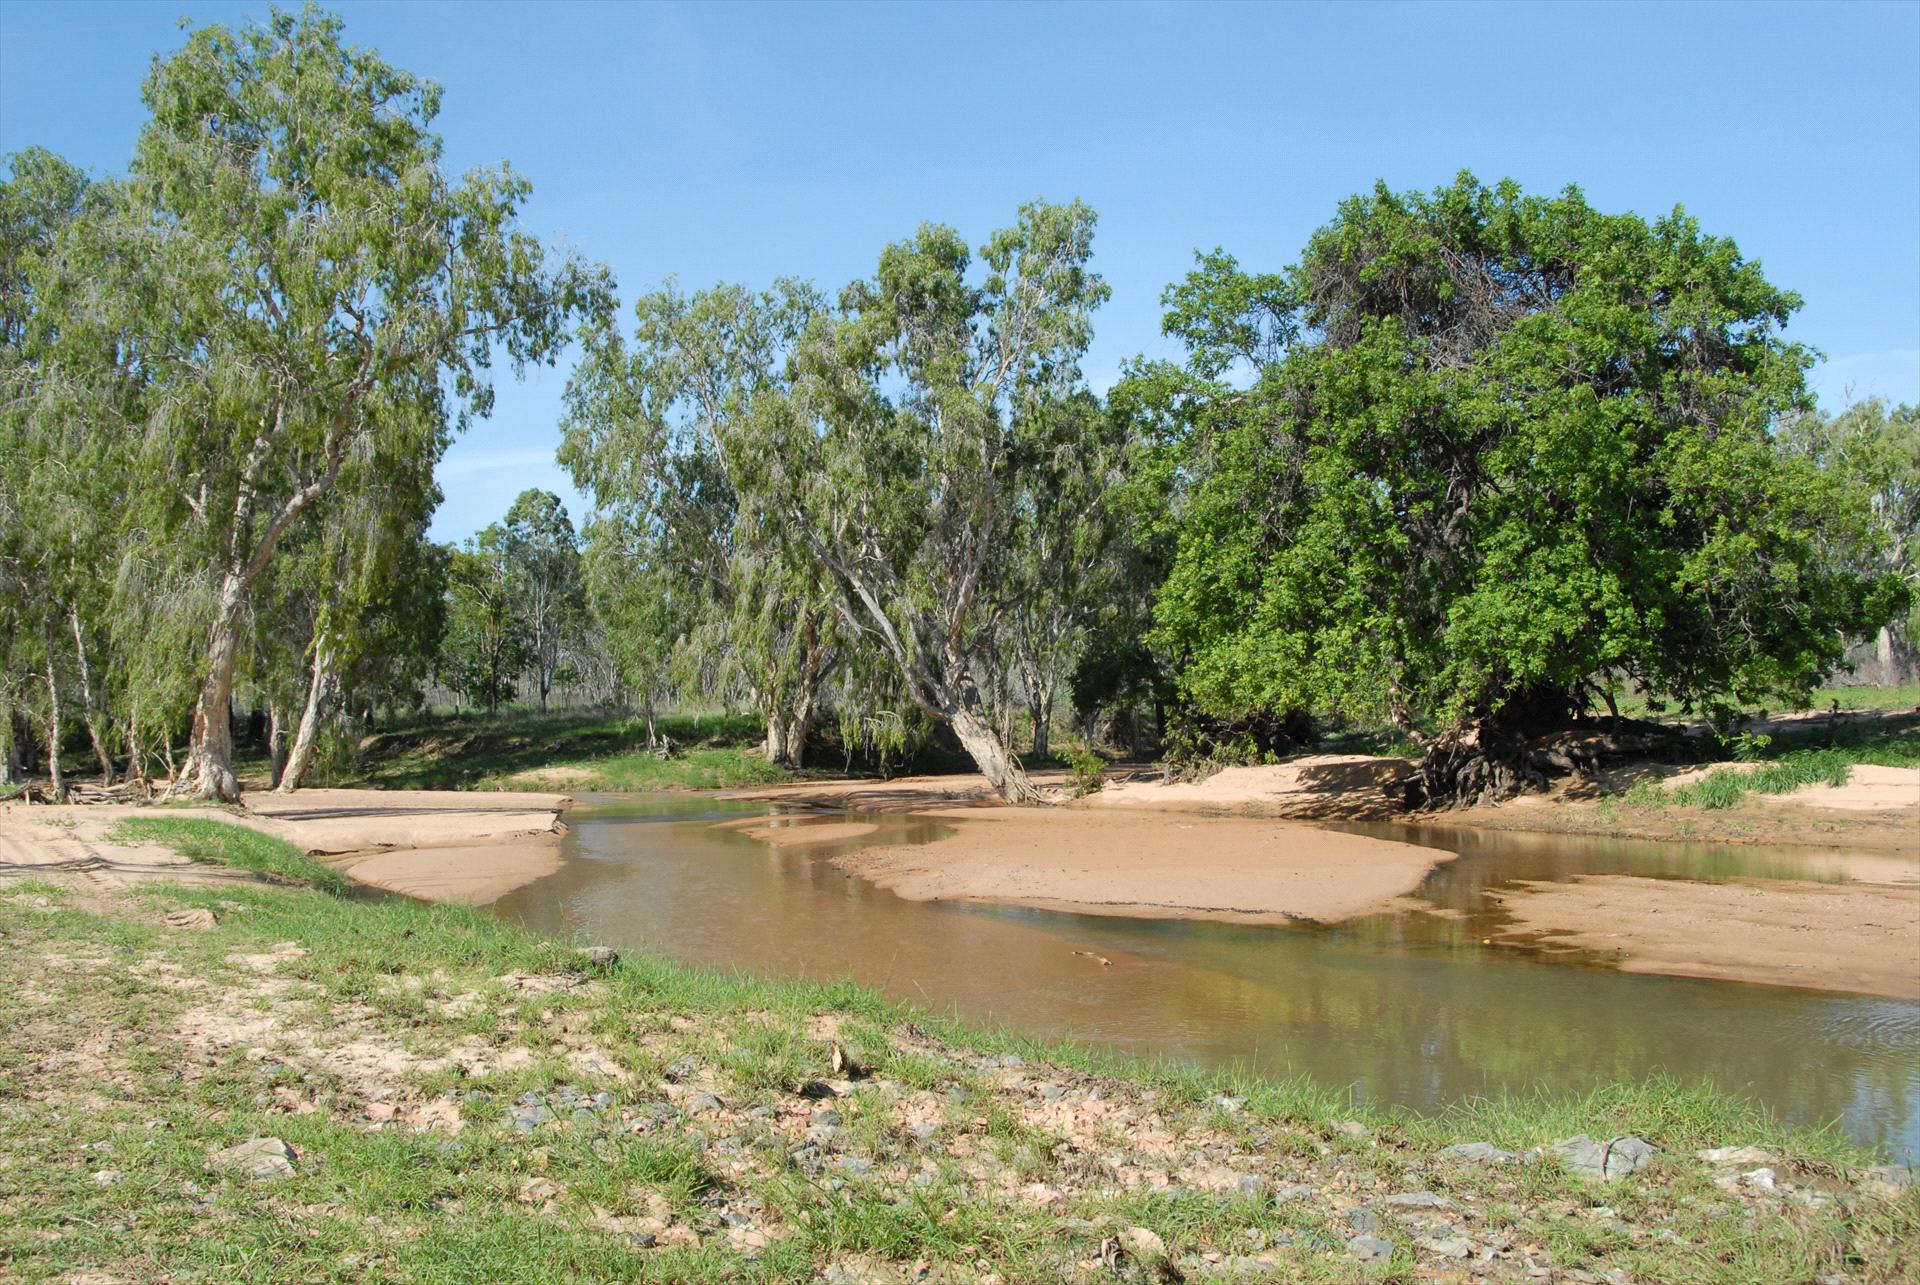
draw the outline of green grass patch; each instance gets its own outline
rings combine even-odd
[[[206,819],[178,817],[135,817],[119,822],[108,835],[114,842],[157,842],[194,861],[246,870],[271,880],[304,885],[332,893],[343,893],[351,886],[344,876],[284,840],[237,825]]]
[[[398,724],[369,735],[361,744],[358,769],[343,776],[339,784],[401,789],[573,790],[618,792],[742,787],[778,783],[800,775],[760,757],[761,725],[755,716],[733,714],[676,715],[656,719],[655,733],[671,744],[670,752],[648,747],[645,722],[624,714],[566,712],[550,714],[512,713],[425,718]]]

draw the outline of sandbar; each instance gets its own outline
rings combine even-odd
[[[1920,888],[1909,884],[1828,883],[1776,880],[1697,881],[1608,875],[1579,877],[1569,882],[1523,882],[1488,893],[1512,919],[1502,938],[1600,954],[1624,971],[1763,983],[1920,1000]]]

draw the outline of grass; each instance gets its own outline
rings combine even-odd
[[[1395,1256],[1382,1268],[1353,1260],[1343,1210],[1385,1191],[1433,1189],[1451,1201],[1444,1217],[1503,1257],[1479,1263],[1496,1279],[1521,1279],[1537,1264],[1655,1281],[1894,1280],[1911,1271],[1920,1237],[1920,1198],[1755,1205],[1718,1187],[1691,1150],[1736,1142],[1777,1150],[1781,1176],[1842,1175],[1874,1158],[1834,1130],[1788,1131],[1747,1100],[1664,1079],[1577,1096],[1518,1095],[1468,1103],[1431,1118],[1370,1109],[1323,1085],[1161,1065],[931,1018],[846,984],[770,981],[690,969],[647,955],[589,967],[570,944],[467,909],[343,897],[290,845],[218,821],[141,817],[140,837],[289,882],[143,888],[108,898],[40,884],[0,887],[0,1209],[0,1276],[259,1280],[803,1281],[836,1266],[850,1278],[1021,1281],[1161,1280],[1211,1269],[1202,1253],[1246,1260],[1246,1279],[1375,1282],[1431,1273],[1417,1224],[1380,1213]],[[1549,1162],[1480,1170],[1441,1157],[1445,1145],[1479,1139],[1519,1152],[1576,1132],[1647,1136],[1664,1156],[1603,1196],[1628,1235],[1583,1214],[1603,1197]],[[262,1183],[208,1168],[209,1153],[263,1135],[284,1139],[298,1153],[292,1178]],[[529,1096],[601,1093],[614,1105],[521,1130],[513,1118]],[[871,1073],[820,1104],[800,1091],[830,1076],[827,1040],[834,1031]],[[166,929],[163,914],[187,906],[214,912],[208,931]],[[1102,1242],[1138,1234],[1117,1273],[1102,1264]],[[464,1128],[414,1130],[409,1120],[456,1109]],[[840,1117],[828,1140],[805,1132],[817,1105]],[[1319,1194],[1282,1203],[1264,1193],[1297,1180]],[[1038,1092],[1043,1082],[1071,1090],[1056,1106]],[[713,1092],[724,1109],[693,1106],[694,1090]]]
[[[672,741],[673,750],[666,758],[647,748],[645,722],[623,714],[569,712],[548,714],[459,715],[410,721],[372,734],[362,743],[360,768],[337,783],[385,788],[515,790],[642,791],[740,787],[777,783],[803,776],[760,757],[760,723],[752,715],[676,715],[656,719],[656,732]]]
[[[1827,687],[1814,691],[1806,708],[1816,711],[1894,711],[1909,712],[1920,708],[1920,685],[1861,685]],[[1629,718],[1662,719],[1674,716],[1672,710],[1664,706],[1656,707],[1642,696],[1623,696],[1618,701],[1620,713]],[[1751,717],[1762,718],[1781,711],[1755,703],[1742,708],[1741,712]]]
[[[1784,794],[1813,784],[1846,785],[1855,766],[1920,767],[1920,715],[1886,716],[1865,724],[1810,728],[1806,731],[1749,739],[1743,746],[1750,766],[1717,768],[1693,784],[1667,791],[1641,781],[1620,797],[1627,805],[1644,809],[1670,806],[1720,810],[1730,809],[1749,796]]]
[[[350,887],[345,877],[284,840],[240,826],[207,819],[172,817],[132,817],[115,824],[108,837],[114,842],[163,844],[191,860],[245,870],[277,882],[303,885],[339,895]]]

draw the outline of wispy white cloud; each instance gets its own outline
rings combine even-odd
[[[1809,381],[1825,408],[1831,411],[1870,397],[1881,397],[1892,401],[1912,404],[1920,403],[1920,349],[1909,348],[1845,355],[1828,359],[1810,373]]]
[[[520,470],[534,468],[555,468],[556,462],[553,451],[531,450],[485,450],[462,452],[456,447],[438,466],[437,475],[442,478],[508,470]]]

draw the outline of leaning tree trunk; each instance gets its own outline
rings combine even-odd
[[[277,789],[284,777],[287,756],[286,751],[286,739],[287,731],[280,703],[275,700],[269,702],[268,715],[269,781],[270,788]]]
[[[300,788],[315,756],[318,732],[335,680],[332,657],[323,634],[316,638],[308,692],[301,719],[283,772],[276,788],[280,793],[291,793]]]
[[[1021,804],[1041,802],[1043,797],[1007,749],[997,733],[976,707],[962,707],[948,716],[952,730],[994,790],[1008,803]]]

